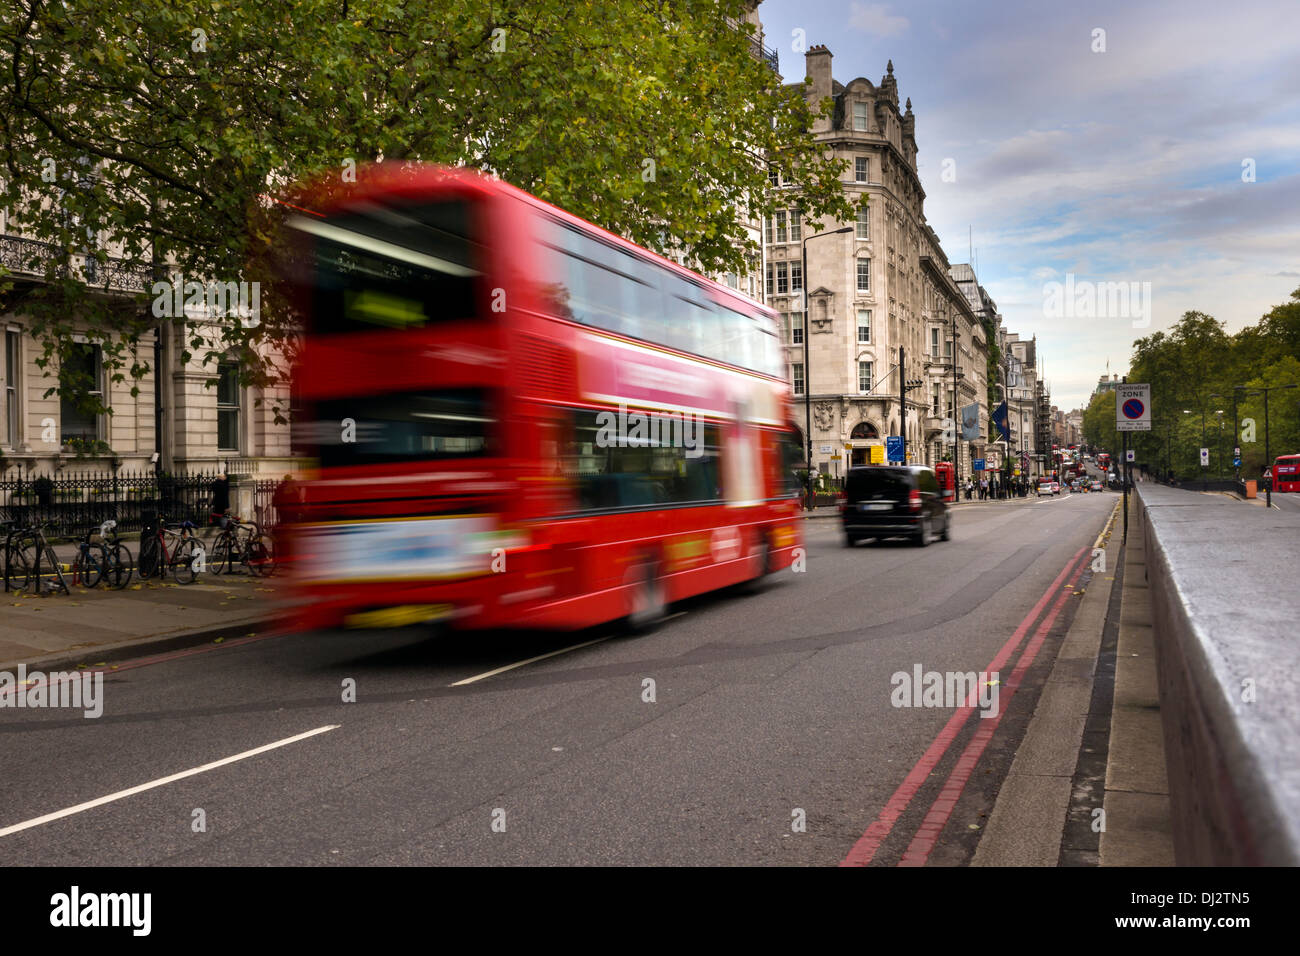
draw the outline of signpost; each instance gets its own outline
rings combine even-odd
[[[1209,449],[1203,446],[1200,450],[1200,460],[1202,467],[1208,467],[1209,463]]]
[[[1152,426],[1150,388],[1150,384],[1120,384],[1116,389],[1116,427],[1118,431],[1150,431]]]
[[[904,458],[904,454],[903,437],[891,435],[886,438],[887,455],[889,462],[903,462]]]
[[[1135,450],[1130,449],[1126,451],[1126,462],[1135,462]]]
[[[973,460],[972,464],[974,471],[982,472],[986,470],[986,460],[983,458],[978,458]]]
[[[1116,429],[1124,436],[1125,467],[1123,477],[1124,507],[1124,531],[1123,540],[1127,541],[1128,515],[1128,497],[1133,454],[1128,448],[1128,433],[1135,431],[1151,431],[1152,426],[1151,391],[1150,384],[1129,384],[1126,380],[1116,387]]]

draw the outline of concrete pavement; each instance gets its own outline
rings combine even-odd
[[[201,574],[192,585],[180,585],[170,580],[142,582],[135,578],[121,591],[71,586],[71,594],[0,593],[0,671],[13,671],[19,663],[43,667],[91,665],[150,652],[161,642],[173,647],[231,636],[238,636],[265,627],[281,607],[278,576],[263,580],[243,574],[219,575]]]

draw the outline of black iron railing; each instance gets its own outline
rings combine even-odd
[[[170,521],[190,520],[202,526],[207,524],[211,513],[212,489],[216,474],[193,474],[181,476],[158,475],[151,472],[121,471],[78,471],[73,470],[55,475],[32,474],[0,479],[0,521],[24,525],[42,522],[49,537],[77,537],[107,519],[117,520],[119,532],[140,531],[143,516],[155,512]]]

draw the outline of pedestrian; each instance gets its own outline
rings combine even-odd
[[[212,520],[223,528],[226,526],[225,516],[230,509],[229,484],[227,474],[223,472],[219,474],[212,484]]]
[[[277,523],[284,523],[291,524],[298,521],[303,501],[302,490],[299,484],[294,482],[290,474],[286,474],[277,487],[272,499],[272,503]]]

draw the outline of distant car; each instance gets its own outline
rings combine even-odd
[[[1061,492],[1061,484],[1057,481],[1051,482],[1052,492],[1055,495],[1059,495]]]
[[[1099,492],[1104,491],[1104,485],[1100,480],[1094,479],[1091,483],[1091,491],[1095,492]]]
[[[1038,481],[1037,486],[1037,495],[1040,497],[1044,495],[1052,495],[1056,493],[1053,490],[1053,482],[1049,479],[1043,478]]]
[[[842,508],[842,521],[846,546],[851,547],[866,538],[909,537],[915,545],[923,547],[930,543],[930,538],[937,530],[940,540],[949,541],[951,509],[945,501],[935,471],[925,466],[860,466],[849,469],[846,476]]]

